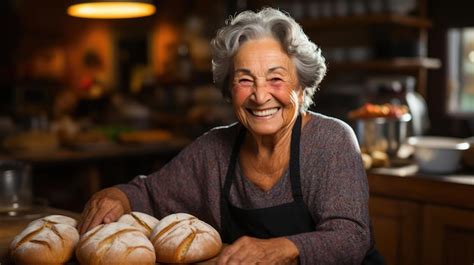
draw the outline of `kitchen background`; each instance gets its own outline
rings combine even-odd
[[[202,0],[155,0],[156,13],[147,17],[127,19],[88,19],[69,16],[66,11],[72,0],[5,0],[0,2],[0,113],[0,160],[19,160],[27,162],[30,167],[31,185],[34,203],[79,212],[90,195],[101,188],[126,181],[139,174],[146,174],[158,169],[181,150],[190,141],[212,127],[234,121],[232,111],[212,83],[209,41],[228,16],[245,9],[257,10],[264,6],[278,7],[289,12],[300,24],[313,41],[320,46],[328,64],[328,73],[316,95],[313,110],[343,119],[358,129],[347,114],[368,102],[378,104],[391,103],[408,105],[413,115],[408,134],[468,138],[474,135],[474,35],[473,2],[469,0],[438,1],[434,0],[231,0],[222,1]],[[389,264],[471,264],[474,260],[474,203],[472,196],[474,159],[468,157],[457,172],[471,176],[454,186],[437,182],[421,183],[419,179],[382,181],[378,173],[369,174],[375,231],[392,231],[385,235],[375,234]],[[459,229],[442,239],[440,232],[435,234],[437,241],[422,233],[440,224],[428,221],[430,216],[440,218],[438,214],[456,216],[454,223],[461,224]],[[429,242],[466,242],[447,249],[442,243],[423,244]],[[430,208],[433,203],[452,207],[445,212]],[[447,254],[440,259],[427,255],[428,251]]]
[[[116,93],[131,97],[147,106],[164,113],[188,111],[199,96],[185,90],[200,91],[212,86],[208,42],[218,28],[229,15],[244,9],[257,9],[262,6],[271,5],[285,9],[300,22],[306,31],[321,48],[329,63],[329,73],[316,100],[316,109],[345,119],[346,110],[358,104],[359,96],[364,93],[371,76],[402,74],[417,77],[417,89],[427,100],[431,125],[430,130],[433,134],[465,137],[471,135],[468,116],[449,115],[447,103],[454,80],[448,80],[449,66],[447,42],[449,29],[472,26],[469,9],[470,1],[457,0],[448,4],[443,1],[388,0],[286,1],[241,0],[223,1],[156,1],[157,13],[145,18],[101,20],[70,17],[65,12],[71,1],[47,0],[40,3],[24,0],[10,0],[1,2],[2,30],[0,83],[2,124],[9,122],[8,117],[22,120],[23,126],[33,126],[44,114],[49,122],[64,114],[93,114],[101,103]],[[68,99],[68,90],[81,94],[84,108],[62,109],[78,107],[74,104],[58,103]],[[333,93],[337,94],[336,101],[346,96],[352,104],[339,111],[327,100]],[[381,19],[387,13],[398,15],[409,15],[414,20]],[[352,15],[372,14],[373,20],[348,20]],[[391,58],[416,58],[398,64]],[[467,55],[472,47],[468,37],[465,47]],[[218,121],[228,117],[206,117]],[[205,112],[212,116],[219,112]],[[465,89],[467,96],[471,90]]]

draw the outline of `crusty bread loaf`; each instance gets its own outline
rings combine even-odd
[[[126,214],[119,218],[118,222],[121,223],[127,224],[133,226],[137,228],[141,231],[148,237],[150,236],[155,226],[158,224],[159,220],[152,216],[144,213],[138,212],[131,212],[130,214]]]
[[[86,265],[94,265],[111,264],[116,265],[135,264],[148,265],[155,264],[155,255],[153,246],[147,237],[137,228],[123,223],[114,222],[107,224],[102,224],[89,231],[82,236],[76,248],[76,257],[81,264]]]
[[[79,240],[79,234],[76,228],[77,222],[75,219],[66,216],[58,215],[51,215],[31,222],[20,234],[15,237],[10,246],[10,254],[15,264],[63,264],[70,260],[73,255],[75,246]]]
[[[172,263],[192,263],[208,259],[214,257],[220,252],[222,245],[221,239],[219,234],[213,227],[191,215],[183,213],[176,213],[168,216],[162,219],[152,232],[151,240],[155,248],[157,262]]]

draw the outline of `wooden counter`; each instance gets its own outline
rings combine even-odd
[[[374,232],[377,247],[386,260],[387,264],[419,264],[442,265],[472,264],[474,260],[474,175],[469,174],[437,175],[422,174],[417,172],[412,174],[394,174],[382,173],[376,172],[368,172],[368,177],[370,189],[370,211]]]
[[[0,153],[0,160],[22,160],[36,165],[43,164],[59,163],[85,161],[107,159],[119,157],[126,157],[150,155],[174,155],[191,142],[189,139],[181,138],[175,138],[168,141],[150,143],[146,144],[120,144],[116,143],[104,146],[99,146],[95,147],[91,146],[87,147],[73,149],[63,148],[38,152],[20,152]]]
[[[474,175],[464,174],[440,175],[432,175],[420,173],[405,176],[399,175],[393,175],[374,173],[369,172],[368,175],[371,195],[377,195],[414,201],[422,203],[438,204],[443,205],[474,210]]]
[[[127,182],[138,175],[152,173],[160,168],[180,152],[191,141],[184,138],[173,138],[169,140],[145,144],[113,144],[93,147],[93,146],[73,149],[63,148],[40,152],[22,152],[0,153],[0,160],[20,160],[29,163],[32,167],[31,171],[35,198],[39,198],[44,200],[53,207],[75,211],[81,211],[84,204],[92,194],[103,188]]]

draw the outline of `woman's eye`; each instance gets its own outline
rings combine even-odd
[[[275,77],[273,78],[272,79],[271,77],[270,82],[274,84],[276,83],[279,83],[283,81],[281,78]]]
[[[238,81],[240,85],[242,85],[249,86],[253,84],[253,81],[249,79],[239,79],[239,81]]]

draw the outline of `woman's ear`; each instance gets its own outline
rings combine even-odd
[[[304,87],[300,85],[299,88],[298,95],[300,104],[303,104],[305,96],[305,89]]]

